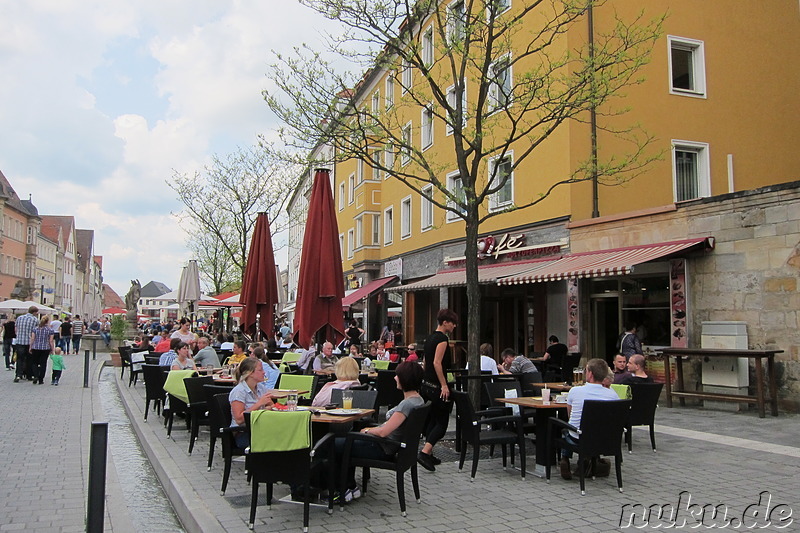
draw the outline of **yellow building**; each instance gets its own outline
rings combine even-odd
[[[780,346],[787,372],[797,372],[800,355],[797,310],[797,251],[800,241],[798,183],[800,124],[797,120],[800,82],[800,20],[796,1],[697,2],[689,0],[610,0],[593,12],[593,36],[614,32],[615,17],[633,21],[644,9],[644,21],[667,14],[647,63],[635,75],[643,79],[597,109],[597,157],[601,162],[630,153],[632,146],[610,131],[630,128],[650,138],[642,160],[654,160],[615,186],[599,186],[595,197],[592,180],[560,186],[538,205],[504,212],[480,225],[481,246],[493,248],[481,261],[482,305],[481,341],[531,354],[545,350],[548,335],[557,334],[573,352],[610,358],[624,323],[633,321],[646,347],[699,345],[702,320],[741,320],[747,323],[750,347]],[[343,265],[348,288],[365,287],[377,278],[383,281],[357,293],[352,309],[373,308],[366,336],[375,339],[389,311],[403,309],[397,321],[406,342],[419,341],[431,331],[436,310],[447,305],[465,317],[467,304],[463,287],[464,223],[384,172],[374,170],[368,159],[336,163],[333,184],[343,248]],[[459,187],[451,130],[417,90],[415,103],[403,87],[422,87],[421,72],[390,61],[388,67],[371,70],[356,90],[357,107],[376,113],[394,105],[398,138],[411,139],[451,191]],[[562,124],[533,154],[516,166],[513,159],[531,146],[520,140],[501,158],[487,158],[478,169],[479,180],[488,180],[494,167],[513,166],[509,183],[485,201],[486,210],[520,206],[546,191],[549,185],[576,172],[592,155],[592,126],[588,112]],[[454,29],[438,30],[436,17],[427,17],[414,32],[420,57],[437,53],[436,40]],[[554,53],[580,48],[589,40],[589,22],[584,15],[554,44]],[[502,56],[496,60],[498,79],[513,88],[532,63],[513,63],[504,71]],[[384,146],[375,146],[373,157],[402,170],[405,157]],[[512,58],[528,45],[522,31],[511,41],[507,54]],[[527,3],[510,0],[501,16],[514,16]],[[784,403],[796,406],[800,389],[781,392]],[[488,135],[507,133],[509,125],[498,119]],[[465,97],[468,109],[476,88],[467,79]],[[398,275],[401,285],[393,287],[382,284],[389,275]],[[447,80],[447,71],[433,68],[430,75]],[[440,4],[443,10],[459,9],[459,1]],[[500,101],[507,97],[501,89],[488,96]],[[521,99],[515,92],[506,104],[514,106]],[[608,116],[622,107],[630,110],[622,116]]]

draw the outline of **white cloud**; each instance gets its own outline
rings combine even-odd
[[[321,26],[329,24],[293,1],[256,2],[236,0],[89,0],[29,0],[25,2],[4,2],[0,49],[0,71],[8,73],[0,84],[0,168],[23,198],[30,192],[41,214],[73,214],[80,228],[95,229],[96,253],[104,256],[105,279],[122,295],[133,277],[145,282],[154,279],[176,287],[183,263],[189,258],[183,234],[171,213],[180,209],[173,192],[165,185],[175,169],[184,173],[200,170],[213,154],[255,143],[257,133],[268,133],[275,121],[261,97],[273,49],[287,50],[303,41],[317,41]]]

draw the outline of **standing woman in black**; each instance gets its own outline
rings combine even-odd
[[[442,462],[434,457],[432,451],[434,446],[446,433],[453,404],[450,400],[450,391],[446,378],[446,369],[451,368],[452,364],[449,347],[449,337],[453,332],[458,322],[458,316],[454,311],[447,309],[441,309],[437,315],[438,328],[426,339],[424,346],[424,373],[421,394],[425,400],[431,402],[431,408],[426,428],[426,442],[418,456],[418,463],[424,468],[430,471],[435,471],[435,465]]]

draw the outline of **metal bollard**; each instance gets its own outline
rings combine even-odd
[[[88,497],[86,521],[86,533],[102,533],[104,528],[104,509],[108,431],[108,422],[92,422],[91,432],[89,462]]]
[[[84,382],[83,387],[88,389],[89,385],[89,365],[90,367],[89,356],[90,350],[86,349],[85,351],[84,366]]]

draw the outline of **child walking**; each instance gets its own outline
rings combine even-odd
[[[51,385],[58,386],[62,371],[66,369],[63,358],[62,351],[61,347],[56,347],[53,353],[50,354],[50,358],[52,362],[52,378]]]

